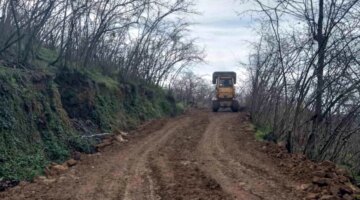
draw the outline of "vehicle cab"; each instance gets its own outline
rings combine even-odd
[[[236,77],[236,73],[234,72],[214,72],[213,75],[213,84],[215,84],[216,95],[213,97],[212,102],[213,111],[216,112],[221,108],[231,108],[232,111],[237,112],[239,108],[239,104],[235,97],[236,97],[235,92]]]

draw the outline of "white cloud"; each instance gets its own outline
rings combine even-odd
[[[231,0],[198,0],[196,8],[202,15],[192,16],[189,20],[194,24],[191,28],[191,36],[198,38],[198,42],[199,46],[204,47],[207,55],[205,59],[206,64],[200,64],[192,68],[194,72],[200,75],[205,75],[209,80],[213,71],[236,71],[241,76],[244,72],[239,65],[239,61],[246,61],[250,50],[249,42],[257,40],[256,34],[252,31],[251,24],[251,17],[243,16],[238,16],[237,13],[249,8],[248,5],[239,3],[239,1]]]

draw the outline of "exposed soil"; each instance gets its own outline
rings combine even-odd
[[[254,131],[245,113],[232,113],[228,112],[212,113],[208,111],[200,110],[190,112],[182,116],[170,119],[154,121],[144,125],[126,137],[127,143],[109,140],[99,149],[100,153],[89,155],[82,155],[80,161],[62,174],[37,178],[34,183],[23,183],[0,194],[0,199],[77,199],[81,200],[98,199],[105,200],[110,199],[139,200],[143,199],[188,200],[193,199],[202,200],[239,199],[250,200],[254,199],[285,200],[309,198],[307,188],[303,188],[307,180],[311,180],[310,171],[303,175],[289,172],[294,168],[288,166],[295,162],[289,157],[283,160],[281,164],[277,155],[283,151],[277,146],[256,141],[254,137]],[[322,197],[314,194],[314,200]]]

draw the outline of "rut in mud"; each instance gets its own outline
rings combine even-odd
[[[280,200],[301,199],[302,195],[296,188],[295,183],[280,173],[276,163],[267,155],[261,151],[261,144],[255,140],[249,121],[244,113],[233,113],[227,112],[213,113],[206,111],[192,111],[183,116],[171,119],[155,121],[134,132],[127,143],[115,144],[106,148],[99,154],[83,156],[82,161],[64,174],[56,178],[18,186],[0,194],[1,199],[77,199],[81,200],[96,199],[123,199],[128,200],[151,199],[185,199],[243,199],[247,200],[268,199]]]

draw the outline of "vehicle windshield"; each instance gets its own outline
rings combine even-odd
[[[222,87],[229,87],[233,86],[233,84],[232,79],[220,79],[219,82],[219,86]]]

